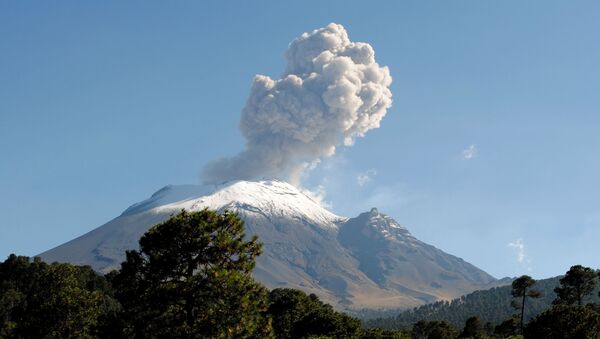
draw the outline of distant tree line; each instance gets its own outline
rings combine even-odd
[[[367,327],[378,327],[388,329],[394,329],[409,328],[419,320],[436,321],[446,321],[456,327],[462,327],[471,316],[478,316],[482,322],[497,325],[511,317],[515,310],[511,304],[512,296],[512,287],[508,285],[474,292],[449,301],[443,300],[419,306],[412,309],[396,312],[395,316],[372,317],[364,322]],[[559,278],[552,278],[538,281],[535,287],[543,293],[540,298],[529,300],[524,313],[524,318],[526,322],[552,306],[552,301],[557,297],[553,290],[559,283]]]
[[[600,338],[600,295],[598,283],[600,272],[580,265],[574,265],[563,277],[548,279],[538,282],[525,274],[512,282],[511,286],[499,287],[486,291],[478,291],[449,302],[443,301],[421,306],[409,311],[403,312],[395,317],[372,319],[364,322],[367,328],[382,328],[393,331],[398,330],[410,331],[412,338],[566,338]]]
[[[362,326],[358,319],[336,310],[319,300],[318,296],[293,289],[276,289],[269,291],[250,276],[257,258],[263,247],[256,237],[245,238],[243,221],[233,212],[218,213],[207,209],[197,212],[184,211],[153,227],[140,238],[138,250],[128,251],[120,269],[102,276],[87,266],[79,266],[63,263],[45,263],[38,258],[10,255],[0,266],[0,338],[432,338],[503,338],[523,336],[527,338],[600,338],[600,315],[596,306],[598,273],[590,268],[575,265],[559,280],[536,281],[527,275],[514,280],[512,286],[477,292],[453,301],[422,306],[393,318],[371,320]]]

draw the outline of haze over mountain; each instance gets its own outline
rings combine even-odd
[[[307,195],[288,183],[274,180],[234,181],[215,186],[196,186],[192,185],[166,186],[147,199],[128,208],[118,217],[82,236],[41,254],[43,260],[86,264],[101,272],[118,269],[126,250],[137,248],[139,237],[153,225],[167,219],[171,215],[183,209],[195,211],[207,208],[220,211],[229,210],[238,213],[245,221],[248,235],[257,234],[264,245],[264,252],[258,259],[254,277],[270,288],[289,287],[316,294],[327,302],[341,308],[389,308],[410,307],[442,299],[450,299],[494,284],[496,279],[471,264],[418,240],[405,228],[375,208],[354,218],[339,216],[325,209]]]

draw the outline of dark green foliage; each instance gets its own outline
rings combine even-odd
[[[489,322],[486,322],[483,327],[483,332],[489,337],[493,336],[495,328],[493,324]]]
[[[483,325],[478,317],[474,316],[466,320],[465,326],[459,337],[462,338],[469,338],[480,339],[485,337],[485,334],[484,330]]]
[[[128,251],[119,273],[111,277],[117,291],[116,295],[123,305],[127,323],[126,334],[138,337],[257,337],[271,337],[270,319],[265,315],[268,305],[268,295],[266,289],[252,279],[250,274],[255,264],[255,258],[261,253],[261,246],[255,236],[246,242],[243,221],[235,214],[227,212],[220,214],[205,209],[199,212],[182,212],[153,227],[140,238],[140,251]]]
[[[516,334],[520,329],[520,320],[516,317],[512,317],[506,320],[494,328],[494,336],[502,338],[506,338]]]
[[[319,308],[318,298],[313,293],[309,296],[299,290],[283,288],[279,288],[271,291],[269,295],[270,305],[268,311],[272,318],[272,325],[277,338],[289,338],[295,325],[304,317],[315,309]]]
[[[536,280],[527,275],[523,275],[512,282],[512,289],[511,293],[514,298],[516,298],[517,304],[513,303],[514,307],[519,310],[519,327],[521,334],[523,329],[525,309],[526,301],[527,297],[534,298],[538,298],[541,296],[541,292],[531,289],[533,285],[536,285]]]
[[[292,338],[300,338],[312,336],[330,336],[336,338],[356,338],[360,333],[360,321],[345,314],[334,311],[329,304],[314,310],[309,313],[293,326]]]
[[[539,338],[558,339],[575,339],[600,338],[600,315],[589,307],[583,306],[557,305],[538,316],[528,324],[524,331],[525,337],[535,339]]]
[[[414,325],[412,330],[411,335],[413,339],[453,339],[458,338],[459,334],[458,330],[451,325],[445,321],[419,321]]]
[[[370,329],[363,329],[360,338],[363,339],[411,339],[410,331],[404,331],[384,330],[376,328],[372,328]]]
[[[302,291],[291,289],[276,289],[270,292],[270,300],[269,313],[272,318],[273,327],[277,338],[294,338],[317,337],[321,336],[339,338],[354,338],[359,337],[361,328],[358,320],[343,313],[337,312],[329,305],[322,303],[315,294],[307,295]]]
[[[59,338],[82,338],[102,335],[109,326],[108,322],[113,318],[119,307],[117,302],[105,293],[109,288],[104,279],[96,274],[88,267],[79,267],[68,264],[47,264],[36,258],[32,261],[27,257],[10,255],[6,261],[0,263],[0,337]]]
[[[571,267],[564,277],[560,279],[560,286],[554,289],[557,295],[557,297],[553,304],[562,304],[571,305],[575,303],[582,305],[585,297],[590,295],[596,286],[597,280],[597,274],[593,269],[579,265],[576,265]]]

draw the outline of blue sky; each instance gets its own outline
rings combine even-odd
[[[237,154],[245,145],[237,124],[255,73],[277,77],[284,69],[283,53],[290,41],[302,33],[336,22],[345,26],[352,40],[368,42],[375,48],[377,61],[391,69],[394,103],[380,126],[321,164],[304,179],[305,186],[315,189],[321,184],[334,211],[351,217],[374,206],[395,218],[421,239],[462,258],[498,277],[528,274],[540,278],[561,274],[575,263],[599,268],[600,218],[600,66],[600,3],[593,1],[433,1],[361,2],[339,1],[176,2],[17,2],[0,3],[0,257],[13,253],[35,255],[93,229],[120,214],[127,206],[144,199],[166,184],[198,183],[201,168],[212,159]]]

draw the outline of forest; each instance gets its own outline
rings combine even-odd
[[[11,255],[0,264],[0,338],[567,338],[600,338],[599,271],[579,265],[572,266],[562,277],[537,281],[526,275],[514,279],[511,285],[473,293],[451,301],[440,301],[400,313],[396,316],[362,321],[323,302],[315,295],[292,289],[281,288],[269,290],[253,279],[251,273],[263,247],[257,237],[246,237],[243,221],[233,212],[218,213],[207,209],[197,212],[182,211],[164,222],[154,226],[139,239],[139,250],[128,251],[120,269],[103,275],[86,266],[78,266],[66,263],[45,263],[39,258]]]
[[[484,323],[489,323],[495,326],[510,318],[516,312],[512,302],[512,285],[508,285],[485,290],[476,291],[450,301],[440,301],[420,306],[409,310],[397,311],[395,315],[388,315],[384,317],[373,317],[374,312],[361,311],[358,315],[371,316],[364,322],[366,326],[390,329],[410,328],[415,323],[420,320],[435,321],[445,320],[459,329],[471,317],[476,315]],[[560,276],[537,281],[534,288],[541,293],[539,297],[528,299],[523,318],[528,321],[551,307],[557,296],[554,290],[560,283]],[[586,303],[600,304],[600,286],[597,286],[594,291],[587,296]]]

